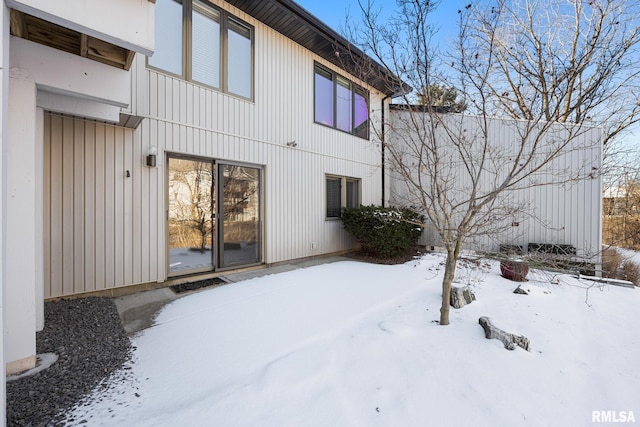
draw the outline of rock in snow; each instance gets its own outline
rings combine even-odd
[[[529,291],[523,288],[519,285],[513,292],[513,293],[518,294],[529,295]]]
[[[455,308],[461,308],[466,305],[476,300],[475,294],[471,290],[469,286],[459,287],[452,286],[450,296],[450,304]]]

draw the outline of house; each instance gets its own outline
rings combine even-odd
[[[370,126],[392,95],[377,72],[370,73],[364,80],[346,71],[362,53],[291,0],[210,0],[135,0],[50,2],[43,0],[5,0],[4,7],[5,84],[3,133],[6,173],[3,213],[4,222],[5,354],[8,374],[35,366],[35,331],[43,327],[43,300],[80,295],[111,294],[124,287],[149,288],[186,275],[211,274],[349,250],[353,243],[339,222],[340,207],[381,202],[382,172],[380,142],[373,137]]]
[[[31,368],[35,363],[35,332],[43,327],[43,300],[84,295],[112,295],[124,289],[147,289],[195,275],[212,275],[349,250],[354,244],[339,222],[340,208],[388,202],[392,184],[383,164],[381,144],[371,127],[381,122],[398,87],[388,87],[385,72],[373,62],[365,73],[357,66],[367,56],[291,0],[114,0],[107,2],[95,0],[5,0],[3,4],[2,207],[2,260],[4,353],[7,374]]]

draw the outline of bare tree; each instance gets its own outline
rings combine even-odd
[[[373,126],[392,164],[392,169],[405,185],[402,194],[405,202],[419,210],[427,219],[424,227],[433,231],[447,252],[439,324],[449,325],[449,299],[457,263],[464,245],[474,240],[500,235],[512,225],[510,219],[518,215],[535,215],[526,197],[530,189],[541,186],[564,186],[599,178],[601,144],[612,140],[619,132],[637,121],[638,107],[636,97],[626,107],[618,104],[638,75],[631,60],[639,41],[638,28],[631,28],[630,17],[625,15],[622,1],[591,2],[587,5],[571,0],[554,0],[548,8],[549,3],[523,0],[483,2],[481,6],[470,4],[459,12],[459,33],[455,49],[442,56],[433,48],[432,37],[436,33],[429,17],[439,2],[426,0],[397,0],[398,11],[388,22],[380,23],[374,5],[370,2],[360,4],[364,18],[362,26],[352,30],[351,38],[382,66],[390,89],[403,87],[428,88],[435,84],[456,88],[467,106],[466,114],[443,114],[431,90],[421,93],[424,105],[414,106],[417,95],[404,91],[391,119]],[[603,132],[593,128],[605,118],[608,122]],[[605,28],[612,18],[620,27]],[[371,71],[376,68],[363,66],[358,69]]]
[[[214,180],[211,165],[206,162],[183,162],[174,160],[171,175],[172,186],[170,191],[172,195],[169,199],[169,208],[174,219],[172,224],[191,248],[196,248],[203,252],[207,249],[207,245],[210,239],[213,225],[213,204],[212,191]],[[194,241],[191,232],[197,233],[197,247]]]
[[[590,124],[604,127],[603,143],[606,149],[620,134],[640,120],[640,24],[638,4],[631,0],[495,0],[482,7],[471,6],[461,11],[461,47],[468,58],[463,74],[473,74],[473,68],[484,70],[477,64],[490,58],[491,73],[475,77],[484,79],[486,90],[495,102],[495,110],[514,118],[536,120],[541,117],[548,121]]]
[[[608,174],[607,178],[604,182],[603,189],[604,196],[603,201],[603,244],[636,250],[640,249],[640,171],[638,167],[638,154],[632,157],[635,161],[627,164],[621,163]]]

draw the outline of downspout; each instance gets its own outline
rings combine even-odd
[[[382,119],[381,128],[381,157],[382,179],[382,197],[381,206],[385,208],[385,200],[386,196],[385,185],[385,177],[386,173],[385,166],[385,146],[386,142],[385,125],[385,101],[393,97],[393,95],[386,95],[381,101],[381,121]]]

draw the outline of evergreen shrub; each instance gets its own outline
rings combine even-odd
[[[363,250],[375,256],[384,257],[393,257],[407,252],[411,247],[415,246],[422,232],[422,227],[418,225],[423,223],[423,217],[411,209],[405,208],[385,207],[370,205],[357,208],[343,208],[341,218],[345,229],[358,240]]]

